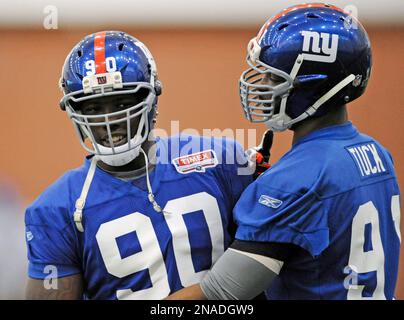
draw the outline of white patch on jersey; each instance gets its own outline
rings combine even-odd
[[[204,151],[191,154],[173,159],[172,162],[178,173],[187,174],[193,172],[205,172],[207,168],[211,168],[217,166],[218,162],[217,157],[215,151],[211,150],[204,150]]]
[[[267,195],[261,195],[259,199],[259,203],[265,206],[276,209],[280,207],[282,205],[283,201],[279,200],[280,199],[273,198]]]
[[[27,241],[31,241],[34,237],[31,231],[29,231],[25,233],[27,234],[26,235]]]

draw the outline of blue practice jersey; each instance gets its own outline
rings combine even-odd
[[[298,141],[276,164],[247,188],[234,209],[235,219],[239,226],[236,235],[236,239],[264,242],[291,243],[303,249],[286,260],[279,275],[267,291],[268,299],[360,299],[364,298],[393,299],[397,279],[400,243],[400,194],[391,156],[385,148],[372,138],[358,132],[350,122],[342,125],[325,128],[314,132]]]
[[[157,163],[150,176],[153,191],[156,201],[164,211],[157,213],[149,201],[144,177],[136,183],[119,179],[97,168],[89,190],[83,214],[84,233],[79,232],[73,221],[76,200],[80,195],[91,161],[87,159],[82,167],[68,172],[46,190],[27,210],[25,215],[30,278],[43,279],[51,276],[63,277],[81,273],[84,279],[86,299],[160,299],[184,287],[197,283],[230,244],[235,230],[232,226],[232,210],[241,193],[252,180],[251,171],[249,175],[243,149],[234,140],[185,136],[157,139]]]

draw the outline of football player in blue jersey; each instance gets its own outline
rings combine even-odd
[[[182,135],[163,139],[153,138],[152,131],[157,113],[157,97],[162,93],[154,59],[143,43],[123,32],[107,31],[89,35],[77,44],[67,56],[60,81],[64,94],[60,104],[73,123],[82,144],[89,154],[81,167],[69,171],[43,192],[26,211],[25,221],[29,264],[26,298],[31,299],[160,299],[182,288],[197,283],[230,244],[234,233],[232,210],[241,193],[253,179],[242,148],[234,140]]]
[[[235,240],[198,285],[179,291],[170,299],[249,299],[265,288],[268,299],[394,299],[399,260],[400,240],[400,193],[391,155],[382,145],[370,136],[360,133],[348,119],[346,104],[363,95],[371,73],[371,48],[367,33],[359,22],[337,7],[317,3],[300,5],[286,9],[268,20],[257,35],[249,44],[247,61],[250,67],[240,78],[240,98],[246,118],[252,122],[263,122],[273,131],[293,130],[293,147],[276,163],[245,190],[233,211],[238,227]]]

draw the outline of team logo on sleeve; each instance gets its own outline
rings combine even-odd
[[[259,199],[259,203],[265,206],[276,209],[280,207],[282,205],[283,201],[271,197],[266,195],[261,195]]]
[[[211,168],[217,166],[218,163],[216,153],[212,150],[208,150],[200,152],[191,154],[173,159],[172,162],[178,173],[185,174],[193,172],[205,172],[207,168]]]

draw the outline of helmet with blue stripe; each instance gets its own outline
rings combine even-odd
[[[256,36],[249,42],[247,58],[249,69],[242,73],[239,83],[239,91],[241,102],[246,118],[252,122],[265,122],[268,127],[275,131],[282,131],[309,117],[319,117],[331,110],[354,100],[364,93],[370,76],[372,63],[370,42],[366,31],[357,19],[337,7],[320,3],[298,5],[284,10],[267,21]]]
[[[61,108],[67,112],[76,129],[82,145],[88,152],[96,155],[104,162],[113,166],[119,166],[127,164],[138,156],[142,143],[146,141],[155,121],[157,104],[157,96],[161,94],[161,85],[158,79],[156,65],[152,55],[146,46],[135,38],[123,32],[117,31],[103,31],[86,36],[69,53],[64,64],[60,81],[60,85],[64,95],[60,103]],[[141,96],[134,105],[130,105],[123,109],[105,113],[86,114],[80,107],[83,103],[106,97],[121,96]],[[113,125],[120,125],[125,127],[126,133],[119,143],[114,135]],[[94,129],[103,127],[106,133],[103,144],[94,136]],[[133,119],[137,119],[137,129],[130,124]]]

